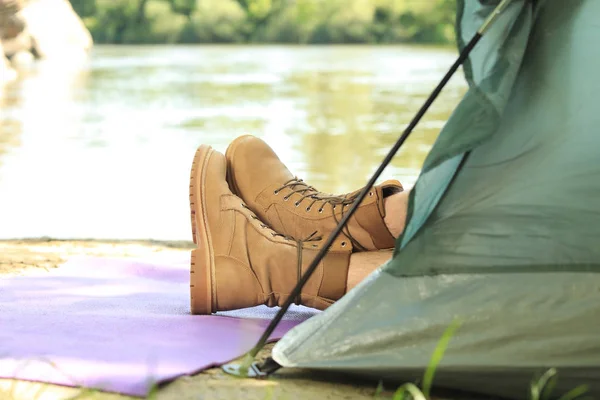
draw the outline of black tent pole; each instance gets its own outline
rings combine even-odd
[[[251,365],[258,352],[262,349],[290,306],[300,294],[303,287],[320,263],[335,240],[339,235],[360,204],[364,199],[384,170],[411,133],[445,86],[469,55],[478,42],[496,19],[513,0],[502,0],[491,13],[474,36],[463,49],[457,59],[433,91],[394,145],[363,189],[356,198],[347,213],[342,218],[297,284],[294,288],[257,343],[250,351],[242,364],[229,364],[222,366],[225,372],[236,375],[246,375],[253,376],[265,374],[265,367],[271,371],[278,369],[279,365],[270,359],[262,366]]]

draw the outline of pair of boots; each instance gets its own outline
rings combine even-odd
[[[352,203],[359,191],[338,197],[321,193],[294,176],[265,142],[253,136],[242,136],[233,141],[224,155],[203,144],[198,148],[192,165],[190,185],[190,203],[192,232],[197,248],[192,250],[190,275],[191,309],[193,314],[204,314],[265,304],[271,307],[282,305],[327,238]],[[339,236],[303,289],[297,303],[319,309],[326,308],[345,294],[349,262],[352,251],[367,251],[394,248],[394,238],[385,226],[383,197],[403,190],[399,181],[387,181],[372,189],[349,222],[343,234]]]

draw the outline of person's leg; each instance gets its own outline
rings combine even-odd
[[[408,201],[410,190],[408,190],[394,194],[384,199],[385,216],[384,221],[388,229],[394,238],[398,238],[402,233],[405,227],[406,217],[407,217]]]
[[[384,250],[380,251],[360,252],[352,253],[348,270],[347,285],[347,291],[351,290],[370,274],[386,262],[392,257],[393,250]],[[384,199],[385,216],[384,220],[388,229],[396,239],[403,232],[405,224],[407,212],[409,191],[405,191],[389,196]]]
[[[382,250],[380,251],[360,252],[352,253],[348,269],[346,292],[352,289],[374,271],[381,266],[391,258],[394,250]]]

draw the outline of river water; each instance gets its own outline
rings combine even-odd
[[[362,186],[455,58],[453,49],[409,47],[339,47],[231,46],[155,47],[97,46],[88,59],[38,63],[21,69],[21,78],[8,86],[0,97],[0,238],[38,237],[190,240],[188,195],[189,169],[196,147],[204,142],[223,152],[234,137],[249,133],[264,138],[294,173],[322,191],[339,194]],[[382,177],[398,179],[409,187],[415,182],[422,164],[441,127],[466,90],[462,75],[458,73]]]

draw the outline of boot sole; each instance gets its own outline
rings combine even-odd
[[[205,193],[205,179],[206,165],[213,151],[210,146],[202,145],[197,150],[193,159],[190,177],[189,195],[192,233],[194,242],[198,247],[191,251],[190,272],[190,301],[192,314],[211,314],[213,310],[212,279],[214,272],[214,255],[212,250],[210,233],[207,224]]]

